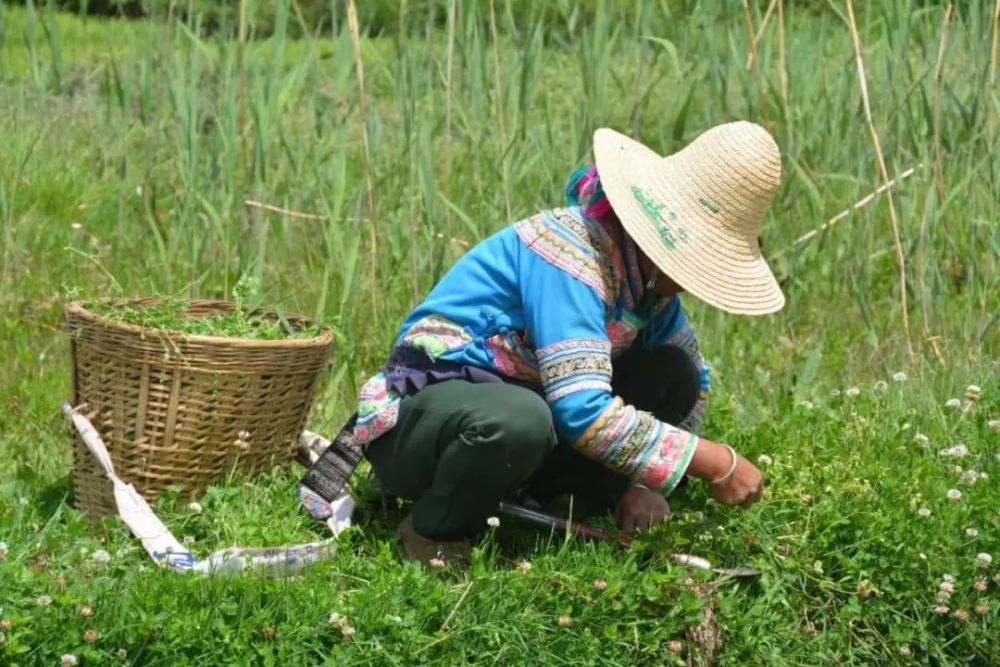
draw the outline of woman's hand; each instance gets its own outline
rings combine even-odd
[[[710,491],[714,499],[721,504],[738,506],[748,508],[760,500],[763,492],[762,476],[759,470],[743,456],[736,454],[735,468],[733,468],[733,455],[727,447],[702,438],[688,468],[688,474],[709,482]],[[711,485],[711,481],[725,477],[732,468],[732,474],[722,482]]]
[[[647,529],[665,520],[672,513],[666,500],[660,493],[641,486],[634,486],[627,490],[621,497],[618,504],[615,518],[617,527],[624,532],[631,532],[637,529]]]
[[[719,504],[738,506],[747,509],[760,500],[763,490],[762,475],[756,467],[741,455],[737,454],[737,460],[735,469],[731,477],[724,482],[709,485],[712,496]]]

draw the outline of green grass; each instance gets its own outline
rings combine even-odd
[[[723,3],[638,1],[597,6],[592,16],[496,3],[498,43],[492,41],[488,3],[457,1],[450,89],[447,21],[408,20],[404,4],[397,31],[363,41],[367,114],[361,117],[350,33],[293,40],[294,4],[277,2],[269,38],[240,43],[204,36],[195,24],[87,19],[5,5],[0,15],[0,618],[11,622],[0,645],[0,664],[55,664],[65,652],[87,664],[670,664],[687,653],[686,631],[710,604],[726,637],[719,664],[988,664],[995,659],[1000,584],[978,594],[977,553],[1000,555],[1000,125],[996,87],[989,88],[992,1],[958,3],[937,77],[944,8],[887,0],[856,5],[872,107],[891,175],[925,164],[896,190],[915,363],[910,365],[903,330],[889,209],[881,198],[802,246],[793,241],[872,191],[879,183],[842,4],[798,3],[786,8],[787,105],[782,95],[776,18],[760,41],[761,79],[747,68],[747,37],[743,13]],[[192,578],[158,570],[114,521],[94,530],[72,509],[71,441],[58,405],[71,396],[68,342],[61,321],[69,299],[171,295],[176,298],[233,298],[242,278],[261,286],[256,304],[297,312],[337,327],[333,366],[310,427],[330,434],[352,410],[359,384],[379,366],[406,313],[471,243],[515,219],[557,204],[571,169],[587,161],[592,129],[608,124],[662,150],[674,151],[710,125],[741,117],[768,124],[784,152],[784,182],[769,213],[765,237],[789,305],[779,315],[759,320],[732,317],[686,301],[716,375],[705,435],[730,443],[753,459],[767,454],[765,501],[746,513],[709,504],[698,485],[675,502],[676,517],[628,554],[503,524],[481,545],[470,573],[425,572],[398,559],[391,541],[401,508],[380,509],[370,482],[358,480],[361,521],[344,537],[336,558],[293,580]],[[233,544],[280,544],[324,535],[297,507],[294,469],[211,488],[198,515],[166,497],[157,511],[201,555]],[[706,590],[661,556],[666,548],[765,571],[761,581]],[[933,613],[936,590],[945,573],[956,576],[951,608],[972,613],[968,623]],[[966,413],[943,407],[977,383],[984,397]],[[375,211],[368,210],[362,128],[368,130]],[[327,621],[341,613],[357,633],[349,642]],[[244,201],[255,200],[315,217],[269,213]],[[952,461],[939,452],[963,442],[970,454]],[[950,465],[987,474],[965,485]],[[106,567],[88,557],[95,549],[113,554]],[[668,651],[672,640],[685,642],[679,657]]]

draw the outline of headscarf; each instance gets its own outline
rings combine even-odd
[[[573,171],[566,186],[566,195],[568,203],[572,206],[579,206],[584,215],[599,221],[614,212],[601,186],[600,178],[595,166],[585,166]]]

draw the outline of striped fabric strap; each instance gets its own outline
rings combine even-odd
[[[542,384],[549,403],[553,403],[566,396],[581,391],[590,390],[611,391],[611,344],[608,340],[588,339],[569,339],[543,348],[537,351]]]

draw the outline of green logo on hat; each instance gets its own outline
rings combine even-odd
[[[670,251],[676,250],[678,241],[687,243],[688,237],[686,229],[681,227],[676,234],[669,228],[663,219],[661,212],[665,208],[666,204],[657,201],[637,186],[631,186],[631,192],[647,217],[653,222],[664,245]],[[671,222],[678,220],[676,213],[668,211]]]
[[[640,205],[647,216],[654,223],[662,223],[661,211],[666,205],[656,201],[650,197],[638,186],[632,186],[631,190],[636,200]]]

